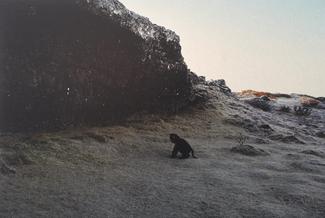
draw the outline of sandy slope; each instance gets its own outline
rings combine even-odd
[[[56,133],[45,133],[34,135],[3,134],[0,138],[0,217],[325,217],[325,140],[315,136],[316,132],[324,128],[324,115],[321,110],[317,111],[307,121],[290,114],[268,113],[257,110],[233,98],[227,97],[212,88],[207,87],[212,98],[206,106],[198,106],[175,116],[138,116],[119,126],[99,128],[87,128]],[[184,137],[193,145],[199,159],[177,160],[168,158],[172,147],[167,137],[170,132],[175,132]],[[268,156],[248,156],[231,152],[231,148],[237,145],[236,139],[241,132],[249,137],[248,144],[268,152]],[[265,124],[269,125],[272,129],[265,129]],[[8,168],[17,172],[8,171]]]

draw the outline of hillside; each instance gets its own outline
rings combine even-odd
[[[263,111],[248,104],[249,97],[232,94],[224,94],[219,86],[206,83],[198,83],[195,90],[203,96],[208,96],[208,100],[193,106],[175,115],[163,115],[138,114],[119,124],[103,127],[86,127],[55,132],[50,132],[22,134],[2,133],[0,139],[0,217],[325,217],[325,140],[323,135],[325,120],[325,109],[314,108],[309,116],[297,116],[293,111],[286,113],[276,110],[283,102],[291,106],[298,104],[299,97],[286,98],[280,97],[271,100],[272,110]],[[190,142],[199,158],[182,160],[169,158],[173,146],[167,137],[171,133],[176,133]],[[244,145],[238,147],[238,137],[249,137]]]

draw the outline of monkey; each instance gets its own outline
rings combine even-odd
[[[170,141],[175,144],[173,149],[171,158],[177,158],[178,151],[181,155],[180,159],[185,159],[190,157],[190,153],[191,153],[193,158],[198,158],[194,155],[194,151],[187,141],[183,139],[176,134],[170,134]]]

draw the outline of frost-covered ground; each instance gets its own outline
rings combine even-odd
[[[274,110],[266,112],[253,108],[241,100],[221,94],[215,88],[200,85],[200,89],[207,90],[211,98],[207,104],[200,105],[174,116],[135,116],[124,124],[108,127],[87,128],[63,131],[55,133],[24,134],[3,134],[0,138],[0,217],[325,217],[325,140],[320,132],[324,130],[325,110],[315,109],[309,117],[299,117],[292,113],[284,113]],[[178,160],[169,158],[172,147],[168,139],[168,133],[176,133],[188,140],[195,149],[199,159]],[[230,151],[233,147],[238,146],[237,139],[241,133],[249,138],[246,144],[259,151],[264,150],[263,155],[250,156],[244,155],[245,150],[241,150],[237,153]],[[285,100],[294,106],[299,103],[296,98]],[[283,100],[279,99],[271,104],[276,108]]]

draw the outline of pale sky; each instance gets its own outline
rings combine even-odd
[[[210,79],[216,79],[223,78],[234,91],[239,91],[245,89],[251,89],[276,92],[309,94],[316,96],[325,96],[325,0],[184,0],[120,0],[125,6],[134,11],[149,18],[153,22],[175,31],[181,38],[182,52],[186,62],[191,70],[199,75],[203,75]]]

